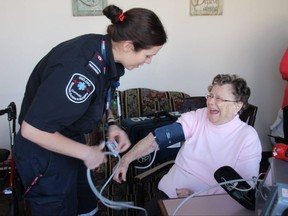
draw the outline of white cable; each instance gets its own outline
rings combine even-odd
[[[191,198],[202,193],[210,190],[214,188],[218,187],[222,185],[229,184],[229,183],[232,184],[236,182],[253,181],[255,186],[257,181],[259,181],[259,176],[255,181],[255,178],[249,179],[239,179],[227,181],[216,184],[208,187],[204,189],[194,193],[185,198],[177,207],[174,211],[173,216],[176,216],[177,211]],[[234,188],[238,190],[240,189],[236,187],[235,187]],[[251,189],[255,188],[253,187],[249,188]]]
[[[270,192],[271,191],[271,187],[265,184],[262,184],[258,190],[256,190],[255,195],[257,197],[261,197],[265,202],[267,198],[267,196],[265,196],[262,192],[264,189]],[[262,173],[261,173],[258,178],[260,178],[261,175],[265,175]],[[264,181],[264,180],[265,179],[261,180]],[[266,193],[267,195],[267,192]]]
[[[133,202],[126,202],[116,201],[110,200],[103,196],[102,194],[105,188],[113,177],[118,169],[120,164],[120,160],[121,160],[119,155],[117,155],[118,161],[118,162],[112,174],[108,179],[99,192],[95,186],[92,180],[90,172],[90,169],[87,169],[87,179],[90,187],[93,192],[105,206],[115,209],[120,210],[129,208],[136,209],[143,211],[144,211],[145,215],[146,216],[148,216],[147,210],[141,207],[136,206],[135,207]],[[113,153],[109,152],[104,152],[105,155],[111,155],[115,157],[115,156]]]
[[[147,166],[142,167],[138,166],[133,166],[137,169],[145,169],[150,167],[154,162],[156,157],[157,149],[158,148],[155,148],[152,160],[151,161]]]
[[[227,188],[229,191],[235,189],[239,191],[244,192],[248,191],[254,188],[255,187],[250,186],[252,187],[245,189],[237,188],[237,182],[233,180],[229,180],[232,181],[234,181],[232,182],[236,184],[231,184],[228,186],[227,187]],[[228,182],[225,178],[221,177],[222,180],[225,180],[222,182]],[[249,180],[252,181],[252,179],[256,180],[253,178]]]

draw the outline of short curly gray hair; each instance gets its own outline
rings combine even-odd
[[[248,107],[248,100],[250,96],[251,92],[249,87],[248,86],[246,81],[242,78],[235,74],[219,74],[214,77],[214,78],[211,85],[208,86],[208,90],[210,93],[213,87],[213,86],[217,85],[221,86],[225,84],[229,84],[231,85],[233,90],[232,94],[235,96],[235,100],[243,103],[243,106],[239,112],[240,113],[245,109]]]

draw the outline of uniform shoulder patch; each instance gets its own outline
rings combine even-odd
[[[83,75],[78,73],[74,73],[76,74],[73,74],[69,82],[66,87],[66,95],[69,100],[75,103],[82,103],[94,92],[95,88],[94,84],[86,77]]]

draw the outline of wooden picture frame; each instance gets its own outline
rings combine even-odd
[[[73,12],[73,16],[96,16],[103,15],[102,11],[107,5],[107,0],[72,0]]]
[[[190,0],[190,16],[216,16],[223,15],[223,8],[224,0],[215,0],[211,1],[201,0]]]

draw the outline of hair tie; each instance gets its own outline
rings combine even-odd
[[[119,15],[118,19],[121,21],[125,20],[124,19],[124,13],[123,12]]]

